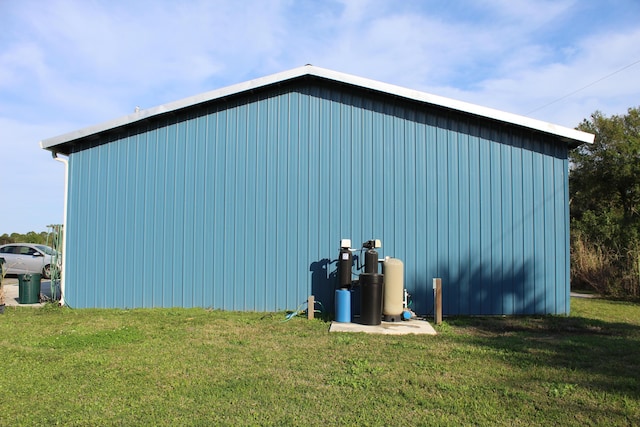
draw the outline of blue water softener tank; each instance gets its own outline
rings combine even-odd
[[[335,300],[336,308],[335,312],[336,318],[335,317],[336,322],[345,323],[351,323],[351,290],[347,289],[337,289],[335,293]]]

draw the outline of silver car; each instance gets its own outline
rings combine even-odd
[[[0,258],[4,258],[5,262],[4,267],[6,274],[41,273],[44,279],[51,279],[51,266],[53,262],[60,266],[61,260],[60,254],[50,247],[45,245],[26,243],[14,243],[0,246]]]

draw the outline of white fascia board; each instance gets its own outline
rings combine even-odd
[[[316,71],[312,74],[390,94],[409,99],[487,118],[532,129],[577,141],[583,143],[593,143],[595,136],[589,133],[518,115],[473,104],[444,97],[363,78],[314,67]]]
[[[155,116],[193,106],[198,104],[257,89],[307,75],[315,76],[398,96],[404,98],[430,104],[528,128],[555,135],[582,143],[593,143],[595,135],[518,115],[426,93],[343,73],[309,65],[244,82],[147,109],[143,109],[128,115],[106,122],[40,141],[41,148],[53,150],[54,146],[150,118]]]
[[[272,84],[295,78],[308,73],[300,72],[307,69],[307,67],[302,67],[237,84],[196,95],[176,101],[147,109],[143,109],[122,117],[44,140],[40,142],[41,148],[50,149],[55,146],[61,144],[133,123],[166,113],[175,111],[202,103],[219,99]]]

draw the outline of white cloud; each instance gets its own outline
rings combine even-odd
[[[0,90],[10,90],[28,83],[28,76],[32,74],[36,75],[40,75],[44,72],[45,68],[42,50],[34,42],[22,42],[9,47],[0,54]]]
[[[50,153],[40,149],[37,143],[39,139],[58,130],[49,126],[30,123],[21,123],[12,119],[0,118],[0,149],[2,165],[0,175],[2,208],[0,212],[0,234],[16,232],[23,233],[30,231],[45,231],[47,225],[62,222],[64,186],[64,166],[53,160]]]
[[[497,78],[490,78],[479,83],[476,91],[462,91],[456,88],[435,88],[434,90],[445,92],[450,96],[521,114],[528,115],[570,127],[575,126],[597,109],[613,114],[624,113],[628,107],[638,106],[640,97],[640,63],[608,78],[614,72],[640,59],[640,30],[606,35],[600,34],[585,38],[575,46],[576,52],[563,62],[554,62],[532,66],[519,67],[513,71]]]
[[[159,100],[153,95],[158,92],[181,97],[193,94],[192,90],[200,90],[202,82],[217,76],[235,83],[237,74],[254,67],[259,58],[267,57],[278,49],[281,27],[279,9],[276,4],[259,1],[240,7],[231,3],[207,2],[138,2],[130,4],[115,2],[82,2],[52,1],[41,4],[36,14],[28,3],[19,11],[25,28],[24,35],[8,48],[16,53],[3,62],[3,73],[11,77],[21,74],[38,88],[43,100],[70,110],[78,108],[79,99],[85,99],[84,107],[101,114],[114,114],[111,107],[103,108],[107,98],[121,102],[130,97],[149,98],[154,105],[170,101],[175,98]],[[25,38],[33,51],[25,56]],[[34,59],[28,62],[14,60],[16,56]],[[93,97],[103,98],[103,102],[93,103]],[[169,90],[169,86],[184,87]],[[123,114],[134,106],[127,106]]]

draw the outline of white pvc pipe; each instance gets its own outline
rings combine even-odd
[[[68,163],[68,159],[59,158],[57,152],[52,152],[52,157],[65,165],[64,180],[64,197],[63,216],[62,247],[65,252],[66,251],[67,221],[67,213],[68,191],[68,183],[69,175],[68,170],[69,168]],[[60,290],[61,296],[60,301],[60,305],[65,305],[65,283],[66,261],[67,257],[63,255],[62,264],[62,268],[60,284]]]

